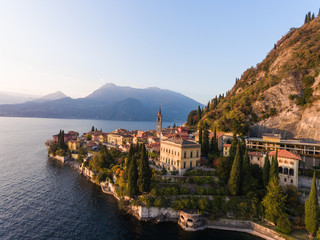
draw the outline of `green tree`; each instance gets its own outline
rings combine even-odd
[[[202,112],[200,106],[198,106],[197,116],[197,120],[200,121],[202,116]]]
[[[280,185],[278,177],[274,177],[272,178],[271,178],[267,187],[267,193],[262,202],[263,205],[265,209],[265,216],[267,220],[277,224],[277,222],[278,218],[284,214],[285,207],[286,197],[282,191],[282,189]]]
[[[219,160],[217,167],[217,174],[220,180],[224,182],[224,183],[228,183],[228,182],[230,175],[231,166],[230,165],[230,160],[229,162],[228,158],[220,157]]]
[[[308,23],[308,17],[306,13],[305,17],[304,24]]]
[[[320,9],[319,7],[318,17],[320,17]]]
[[[88,153],[87,149],[83,147],[80,147],[79,151],[78,152],[78,156],[77,161],[80,165],[83,161],[85,157],[86,158]]]
[[[138,185],[140,193],[141,192],[149,192],[150,190],[152,173],[150,168],[149,166],[148,155],[144,143],[142,146],[141,153],[139,171]]]
[[[96,131],[95,130],[94,126],[92,126],[91,131],[92,132]]]
[[[68,147],[64,140],[64,131],[62,130],[60,130],[60,132],[58,136],[58,149],[67,150],[68,148]]]
[[[129,165],[128,178],[128,191],[130,196],[134,196],[134,195],[138,194],[138,187],[137,183],[138,177],[137,163],[135,158],[132,158],[130,161]]]
[[[315,18],[315,16],[313,12],[311,19],[312,20],[316,19]]]
[[[274,177],[278,177],[278,173],[279,171],[278,167],[277,152],[276,152],[275,156],[272,157],[272,161],[271,163],[270,170],[269,179],[273,178]]]
[[[280,215],[277,221],[277,225],[276,226],[277,230],[286,234],[288,234],[292,232],[292,225],[287,214],[283,214],[281,215]]]
[[[216,128],[215,126],[214,132],[214,136],[211,138],[210,151],[212,153],[216,156],[219,156],[220,152],[219,150],[217,137],[216,132]]]
[[[319,221],[320,213],[318,199],[316,182],[315,171],[314,171],[312,184],[309,196],[305,203],[305,222],[306,230],[313,236],[316,232],[319,226]]]
[[[311,12],[308,12],[308,24],[311,20]]]
[[[268,152],[265,158],[263,169],[263,184],[265,188],[268,185],[269,181],[270,167],[270,163],[268,155]]]
[[[238,139],[235,133],[233,135],[233,139],[232,139],[230,148],[229,153],[229,158],[231,161],[232,162],[235,157],[238,145]]]
[[[203,137],[202,132],[202,127],[200,124],[199,129],[199,144],[202,145],[202,140],[203,138],[202,135]]]
[[[247,151],[245,151],[245,152],[242,165],[241,178],[241,192],[242,194],[246,194],[250,192],[252,183],[252,179],[250,166],[250,162],[249,157]]]
[[[202,148],[202,154],[205,156],[207,156],[209,152],[209,133],[207,127],[208,126],[205,126],[203,132]]]
[[[228,183],[228,189],[230,194],[233,195],[237,195],[240,193],[241,175],[241,171],[240,146],[238,145],[235,157],[233,163],[232,168],[230,173],[230,177]]]

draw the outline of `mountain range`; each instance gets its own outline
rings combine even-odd
[[[208,123],[213,130],[214,126],[223,131],[231,131],[250,135],[251,136],[260,136],[264,133],[279,133],[286,138],[300,138],[312,141],[320,140],[320,43],[320,16],[298,28],[293,28],[275,44],[273,48],[262,62],[250,68],[243,73],[240,79],[236,79],[235,85],[219,102],[215,100],[205,108],[200,124]]]
[[[111,83],[108,83],[103,86],[84,98],[73,99],[60,92],[53,93],[34,100],[19,104],[4,104],[0,105],[0,116],[56,118],[96,119],[116,120],[137,121],[150,121],[154,120],[160,106],[161,106],[164,121],[185,121],[187,115],[190,110],[203,105],[190,98],[179,93],[154,87],[143,89],[128,87],[117,86]]]

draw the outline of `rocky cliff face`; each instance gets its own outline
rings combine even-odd
[[[299,28],[292,29],[280,40],[277,43],[262,62],[244,72],[235,85],[222,101],[216,106],[211,106],[205,110],[206,114],[202,119],[200,124],[207,122],[211,127],[215,126],[222,131],[232,131],[246,133],[250,127],[250,136],[261,136],[264,132],[281,133],[284,137],[291,138],[299,138],[313,140],[320,140],[320,23],[320,17],[317,18]]]
[[[303,89],[299,76],[295,76],[291,75],[290,77],[281,80],[277,85],[270,88],[263,93],[263,100],[257,101],[253,103],[253,112],[259,115],[262,111],[267,112],[272,108],[276,109],[277,114],[266,119],[259,121],[251,126],[250,131],[250,136],[260,136],[264,133],[268,132],[275,133],[281,133],[282,136],[288,138],[300,138],[312,140],[320,140],[320,100],[315,100],[308,106],[298,106],[295,101],[289,99],[289,95],[299,95]],[[312,87],[313,91],[313,95],[316,99],[320,94],[319,83],[320,85],[320,76],[314,79],[316,80]]]

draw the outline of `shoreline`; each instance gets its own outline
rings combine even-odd
[[[180,213],[170,208],[160,208],[150,207],[149,209],[144,206],[134,206],[130,205],[125,207],[125,211],[129,214],[133,216],[138,220],[141,221],[158,223],[163,222],[174,222],[178,224],[183,230],[188,231],[199,231],[207,229],[213,229],[225,231],[229,231],[246,233],[255,236],[259,237],[266,240],[286,240],[286,238],[282,237],[275,231],[260,224],[251,221],[241,220],[236,220],[222,219],[215,221],[209,221],[203,226],[198,228],[192,229],[182,226],[179,222]],[[81,168],[76,162],[68,160],[63,160],[54,156],[48,156],[54,159],[58,160],[67,165],[77,170],[81,174],[86,177],[89,181],[99,186],[100,186],[102,192],[106,194],[111,195],[119,202],[122,199],[116,194],[115,186],[111,183],[106,183],[104,182],[98,183],[92,180],[92,172],[87,168]]]

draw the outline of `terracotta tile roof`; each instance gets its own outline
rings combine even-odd
[[[223,144],[223,147],[231,147],[231,144]]]
[[[281,157],[294,159],[298,160],[302,160],[300,156],[300,155],[290,152],[286,150],[278,150],[278,156]],[[276,155],[276,151],[273,151],[269,153],[269,156],[273,156]]]
[[[251,156],[256,156],[261,157],[264,155],[260,152],[248,152],[248,155]]]

